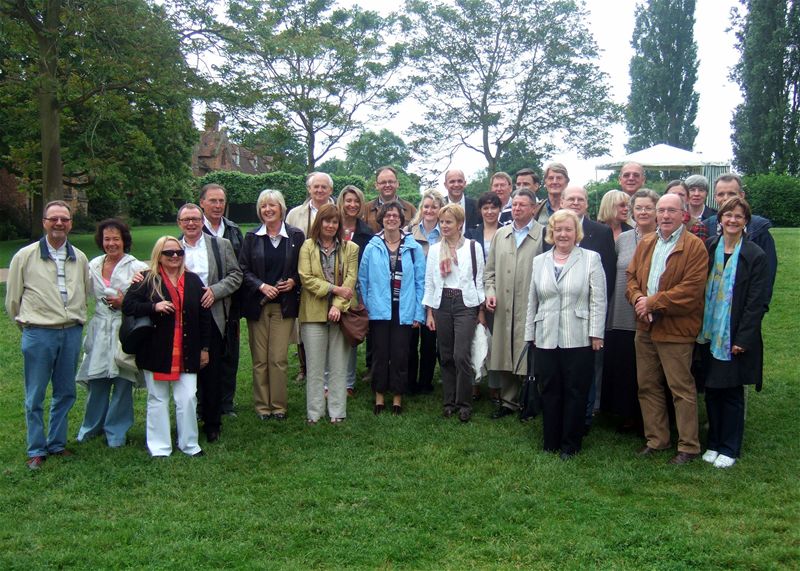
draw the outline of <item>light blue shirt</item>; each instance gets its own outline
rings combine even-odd
[[[674,248],[684,228],[682,223],[671,236],[665,240],[662,236],[659,228],[657,231],[658,238],[656,243],[651,261],[650,271],[647,284],[647,292],[648,296],[653,295],[659,291],[659,285],[660,279],[665,269],[667,260]]]
[[[427,241],[429,245],[433,245],[437,243],[441,240],[441,236],[440,229],[438,223],[430,232],[426,232],[423,222],[419,222],[419,227],[420,231]]]
[[[512,228],[514,235],[516,243],[516,247],[519,248],[524,240],[524,239],[529,233],[532,227],[534,221],[532,218],[527,225],[519,229],[517,228],[515,223],[512,220]]]

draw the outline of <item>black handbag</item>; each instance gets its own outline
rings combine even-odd
[[[154,325],[149,315],[138,317],[130,315],[124,315],[119,332],[119,338],[123,352],[136,355],[143,341],[151,335]]]
[[[519,402],[520,404],[519,418],[521,422],[525,422],[534,418],[540,414],[542,410],[542,400],[540,387],[535,377],[532,365],[533,352],[530,349],[531,343],[526,343],[517,364],[518,368],[523,358],[527,358],[527,374],[522,384]]]

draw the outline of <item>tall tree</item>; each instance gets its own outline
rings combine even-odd
[[[43,202],[62,197],[64,179],[84,175],[90,184],[94,182],[99,157],[106,156],[119,164],[147,146],[163,159],[148,172],[158,172],[161,165],[171,164],[169,176],[179,176],[175,169],[186,172],[186,166],[174,161],[173,157],[186,157],[186,138],[192,130],[187,84],[192,75],[180,51],[182,36],[174,29],[165,9],[142,0],[0,0],[0,35],[7,39],[6,49],[18,55],[15,60],[3,59],[1,78],[5,102],[14,102],[16,112],[24,117],[22,133],[39,132],[39,145],[20,139],[15,130],[2,129],[2,134],[16,168],[32,178],[29,187],[35,198],[32,235],[38,235],[41,221],[36,216]],[[156,143],[145,132],[156,133],[159,121],[174,130]],[[116,172],[138,173],[144,165],[132,168],[120,167]],[[139,119],[124,125],[120,123],[134,115]],[[109,133],[116,142],[101,138],[104,132]],[[164,157],[159,153],[173,151],[172,157]],[[105,152],[115,146],[115,157]],[[33,152],[39,154],[40,162],[31,158]],[[112,186],[118,187],[121,179],[117,177]],[[61,142],[65,135],[70,147]],[[183,143],[180,152],[173,152]]]
[[[394,26],[394,19],[355,7],[348,9],[336,8],[333,0],[231,0],[228,5],[228,17],[236,31],[229,38],[227,61],[220,69],[235,100],[228,100],[253,122],[259,115],[270,121],[276,116],[284,117],[303,141],[306,151],[306,167],[308,172],[349,134],[361,128],[360,114],[368,110],[386,109],[398,99],[398,91],[390,87],[393,74],[401,62],[403,50],[401,45],[387,42]]]
[[[698,64],[696,43],[694,39],[695,0],[647,0],[646,5],[637,5],[634,28],[631,44],[635,52],[630,63],[631,88],[626,115],[627,129],[630,137],[627,146],[628,152],[634,152],[660,143],[664,143],[691,151],[698,131],[694,124],[697,113],[699,96],[695,89]]]
[[[743,2],[747,9],[746,16],[735,15],[734,24],[737,30],[738,48],[742,56],[732,75],[739,83],[743,93],[743,101],[736,109],[731,123],[734,129],[733,141],[734,161],[739,170],[748,174],[766,173],[772,170],[800,175],[800,145],[798,125],[800,121],[800,25],[800,3],[796,0],[748,0]]]
[[[413,94],[423,108],[422,118],[411,127],[413,151],[432,160],[451,157],[458,149],[465,147],[482,154],[491,172],[495,170],[497,160],[514,141],[522,140],[540,156],[546,156],[562,143],[579,150],[584,157],[600,154],[607,149],[609,126],[617,117],[617,109],[609,99],[607,77],[596,65],[597,47],[586,26],[586,11],[576,2],[555,0],[457,0],[453,3],[407,0],[406,10],[414,30],[413,55],[417,65]]]

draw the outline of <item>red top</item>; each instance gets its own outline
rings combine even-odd
[[[184,296],[184,274],[181,274],[176,286],[174,287],[162,268],[160,268],[160,274],[174,305],[175,311],[172,358],[171,369],[169,373],[163,373],[153,372],[153,379],[156,381],[179,381],[182,369],[182,340],[183,334],[182,315],[182,308]]]

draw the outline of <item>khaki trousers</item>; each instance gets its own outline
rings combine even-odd
[[[291,335],[294,328],[295,318],[282,318],[280,303],[265,303],[259,320],[248,320],[249,344],[252,358],[253,374],[253,395],[256,414],[269,415],[287,412],[287,382],[288,348]]]
[[[694,343],[653,342],[649,332],[637,331],[635,339],[637,370],[638,396],[642,412],[645,435],[648,447],[659,450],[670,447],[670,427],[663,385],[664,377],[672,393],[679,439],[677,448],[679,452],[700,453],[696,385],[690,369]]]

